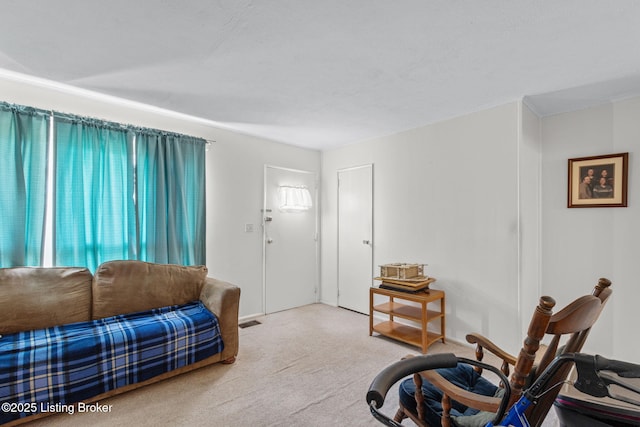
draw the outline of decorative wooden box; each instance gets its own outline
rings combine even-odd
[[[410,279],[424,276],[424,264],[393,263],[391,264],[380,265],[381,271],[380,277],[384,278],[403,279]]]

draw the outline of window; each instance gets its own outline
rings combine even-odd
[[[52,265],[85,266],[94,271],[100,263],[115,259],[138,259],[151,262],[164,262],[189,265],[205,263],[205,180],[204,161],[205,141],[198,138],[71,115],[33,110],[26,114],[15,114],[19,108],[0,103],[0,150],[3,182],[12,181],[12,190],[0,193],[3,211],[11,205],[19,204],[11,224],[3,221],[0,251],[2,266],[41,265],[48,262],[40,255],[50,248]],[[19,222],[18,218],[29,218],[24,209],[29,209],[35,219]],[[21,242],[14,238],[17,234],[24,235]],[[42,118],[42,123],[33,121],[33,117]],[[32,131],[16,131],[25,127]],[[48,123],[53,123],[49,134]],[[52,147],[47,151],[47,141]],[[35,241],[32,246],[26,240]]]

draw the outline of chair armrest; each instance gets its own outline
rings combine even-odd
[[[200,295],[200,300],[204,303],[206,307],[218,317],[223,341],[225,347],[223,353],[223,359],[234,357],[238,354],[239,340],[238,323],[240,292],[240,288],[232,284],[209,277],[207,277]]]
[[[443,377],[435,370],[419,372],[421,376],[439,389],[452,400],[459,402],[467,406],[483,411],[498,413],[502,399],[498,397],[480,395],[461,388],[450,382]]]
[[[517,358],[503,350],[490,340],[487,338],[479,334],[472,333],[467,335],[466,339],[468,343],[475,344],[482,349],[485,349],[509,364],[515,366]]]

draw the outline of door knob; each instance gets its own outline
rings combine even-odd
[[[269,244],[273,243],[273,239],[269,238],[267,240],[268,245]]]
[[[362,243],[366,245],[370,245],[370,240],[363,240]]]

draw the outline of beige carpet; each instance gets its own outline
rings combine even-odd
[[[417,349],[385,338],[368,336],[368,316],[320,303],[273,314],[257,319],[261,324],[240,330],[240,350],[236,363],[231,365],[217,364],[102,401],[101,405],[111,405],[111,413],[90,413],[60,414],[31,422],[30,426],[219,426],[224,427],[265,426],[323,426],[327,425],[372,426],[381,425],[370,414],[364,399],[370,383],[379,371],[409,353],[418,354]],[[450,352],[471,357],[473,350],[463,345],[435,343],[428,352]],[[397,409],[397,384],[387,396],[383,412],[393,415]]]

